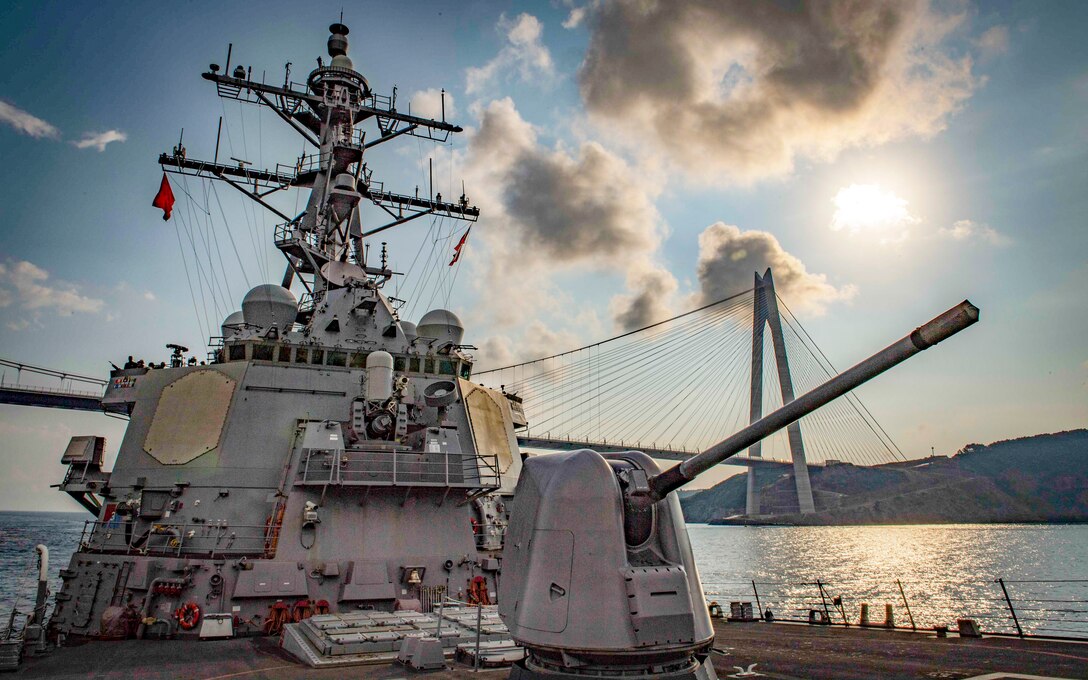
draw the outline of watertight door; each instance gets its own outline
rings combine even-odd
[[[518,619],[522,627],[548,632],[558,633],[566,629],[570,594],[574,539],[573,532],[562,530],[538,530],[533,533],[531,549],[532,561],[527,576],[523,599],[518,604]]]

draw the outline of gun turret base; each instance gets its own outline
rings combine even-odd
[[[559,668],[541,660],[529,651],[526,659],[515,663],[511,669],[508,680],[586,680],[590,678],[597,680],[639,680],[652,678],[656,680],[717,680],[717,676],[709,657],[701,658],[692,655],[687,661],[666,666],[648,665],[640,667],[626,666],[619,667],[590,665],[577,667]]]

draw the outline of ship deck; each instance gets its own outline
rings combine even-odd
[[[786,624],[716,622],[715,653],[711,656],[719,678],[754,677],[789,679],[920,678],[998,680],[1006,678],[1088,678],[1088,643],[994,637],[980,639],[960,638],[953,633],[943,639],[928,634],[897,631]],[[197,680],[258,679],[402,679],[418,674],[397,664],[314,669],[297,664],[268,637],[211,642],[147,641],[94,642],[60,649],[41,657],[26,659],[19,670],[6,676],[18,678],[150,680],[184,678]],[[505,678],[508,669],[487,669],[476,673],[468,666],[450,662],[446,670],[422,674],[435,680],[462,678]]]

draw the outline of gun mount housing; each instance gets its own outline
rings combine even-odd
[[[515,492],[515,502],[504,547],[498,611],[516,641],[526,648],[527,657],[512,668],[511,680],[628,680],[651,677],[672,680],[716,680],[709,656],[714,634],[678,499],[671,493],[706,470],[923,350],[977,322],[980,310],[967,300],[910,333],[906,337],[707,450],[663,472],[642,452],[603,454],[587,449],[526,459]]]

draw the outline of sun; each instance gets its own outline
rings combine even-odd
[[[833,200],[835,211],[830,227],[836,231],[847,231],[852,234],[867,233],[877,236],[882,243],[897,243],[906,239],[909,234],[909,227],[921,221],[909,211],[907,201],[877,184],[852,184],[839,190]]]

